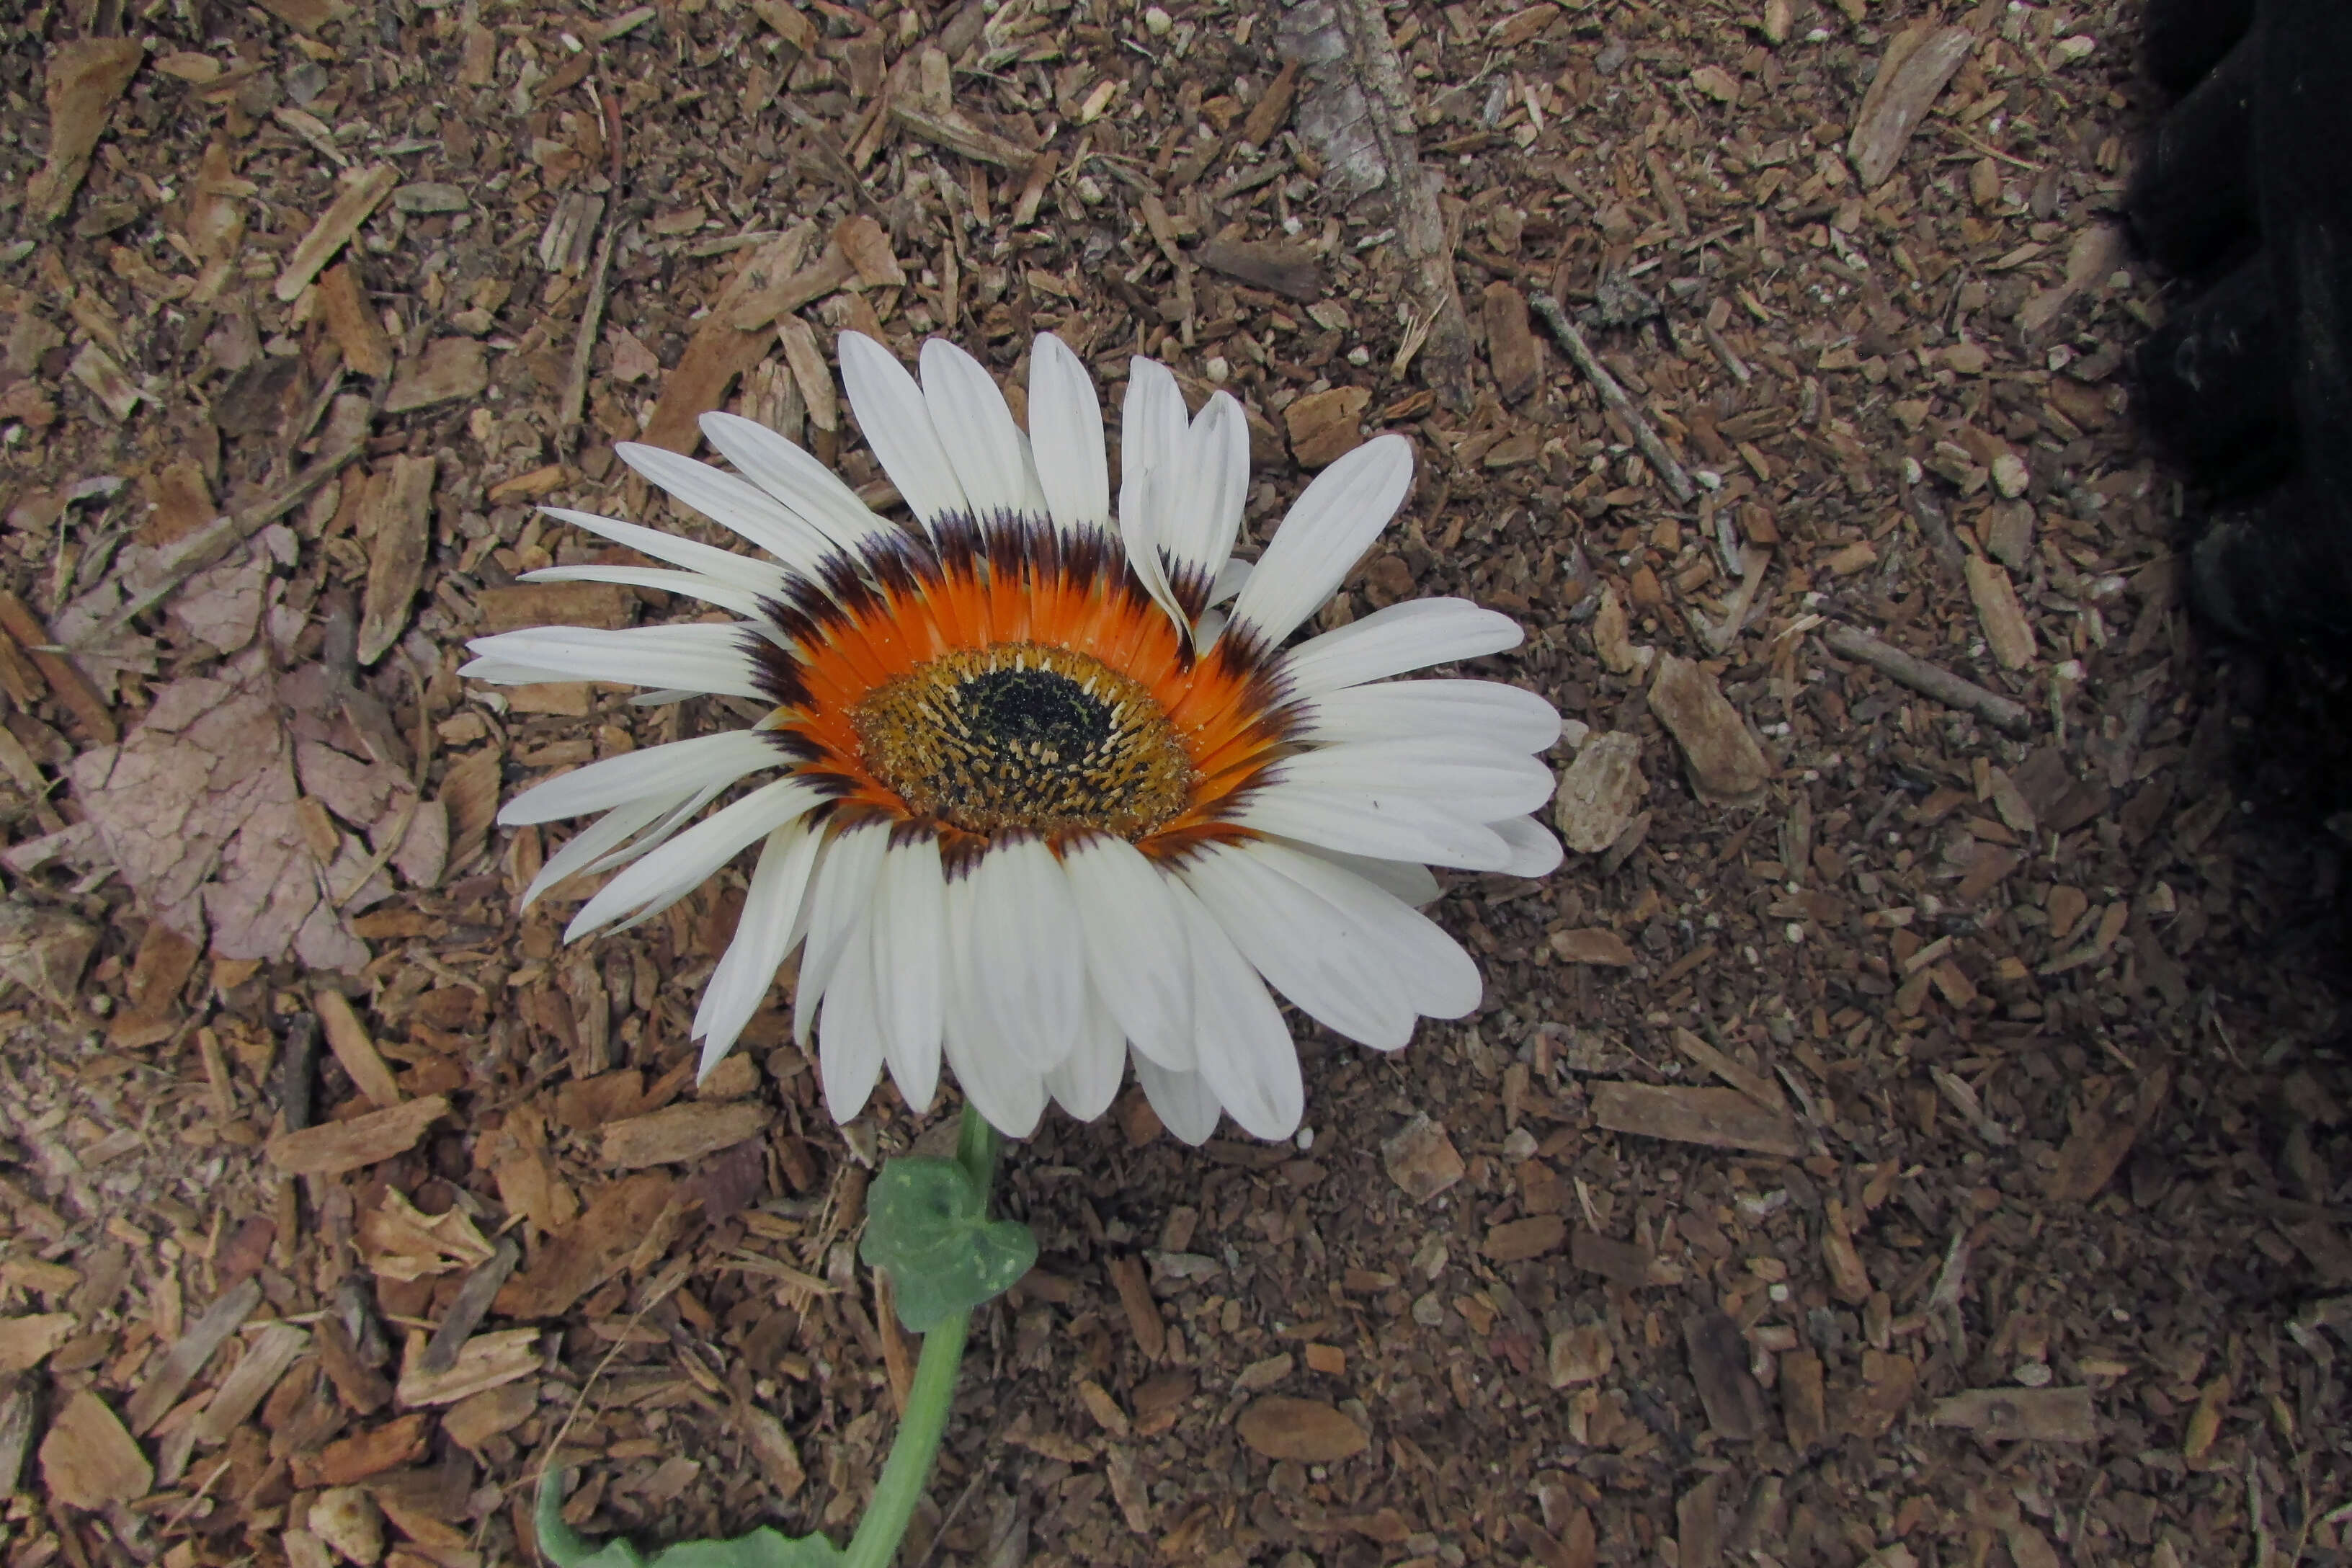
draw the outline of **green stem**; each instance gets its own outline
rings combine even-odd
[[[972,1316],[969,1311],[926,1334],[902,1419],[874,1494],[844,1558],[845,1568],[891,1568],[915,1509],[926,1490],[936,1453],[945,1430]],[[967,1103],[960,1125],[957,1160],[984,1196],[992,1191],[999,1134]]]

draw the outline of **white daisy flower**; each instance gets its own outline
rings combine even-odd
[[[504,807],[508,825],[603,814],[549,858],[524,901],[576,873],[614,872],[569,925],[567,940],[658,913],[756,844],[743,913],[695,1017],[705,1072],[732,1047],[795,947],[794,1037],[814,1038],[829,1110],[844,1121],[859,1112],[886,1067],[911,1106],[929,1107],[945,1062],[977,1110],[1008,1135],[1032,1132],[1049,1098],[1082,1120],[1108,1108],[1129,1060],[1161,1121],[1189,1142],[1205,1141],[1223,1113],[1260,1139],[1292,1135],[1304,1101],[1297,1055],[1267,984],[1327,1027],[1381,1051],[1404,1046],[1419,1016],[1462,1017],[1481,996],[1473,960],[1418,909],[1438,895],[1431,865],[1538,877],[1559,863],[1559,843],[1529,816],[1550,798],[1558,713],[1537,696],[1491,681],[1388,678],[1517,646],[1517,624],[1457,598],[1407,601],[1286,648],[1391,521],[1412,482],[1409,443],[1391,434],[1356,447],[1313,479],[1255,566],[1232,559],[1249,479],[1244,411],[1221,392],[1191,419],[1171,372],[1137,358],[1124,404],[1124,473],[1114,515],[1097,395],[1078,357],[1050,334],[1034,345],[1025,435],[983,367],[942,340],[924,344],[919,382],[876,342],[844,332],[839,357],[857,422],[921,531],[884,521],[800,447],[740,416],[708,415],[701,429],[734,473],[643,445],[617,448],[636,472],[772,556],[757,559],[590,513],[551,513],[668,566],[561,566],[530,576],[659,587],[734,611],[741,621],[606,630],[543,626],[476,639],[466,674],[492,682],[605,680],[771,704],[759,724],[605,759],[537,785]],[[749,780],[756,786],[698,822],[704,806]]]

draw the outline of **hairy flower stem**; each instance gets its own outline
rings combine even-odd
[[[847,1568],[891,1568],[915,1509],[925,1491],[940,1439],[945,1429],[972,1317],[968,1311],[926,1334],[900,1426],[872,1499],[843,1559]],[[992,1192],[1000,1136],[968,1102],[961,1115],[956,1160],[984,1197]]]

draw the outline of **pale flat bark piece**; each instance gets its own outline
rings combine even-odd
[[[509,1280],[497,1298],[494,1310],[508,1318],[534,1319],[559,1316],[623,1267],[656,1230],[670,1208],[677,1184],[665,1174],[631,1175],[604,1188],[572,1223],[551,1234],[529,1268]]]
[[[440,800],[447,815],[447,868],[461,868],[483,848],[497,809],[500,784],[500,756],[495,747],[485,747],[455,763],[445,776]]]
[[[1586,855],[1607,851],[1640,810],[1647,793],[1647,783],[1640,772],[1641,738],[1631,731],[1614,731],[1588,738],[1564,773],[1554,800],[1554,819],[1569,849]]]
[[[1366,388],[1341,385],[1298,398],[1283,411],[1294,457],[1302,467],[1312,469],[1325,467],[1363,443],[1360,421],[1371,395]]]
[[[918,138],[964,158],[1010,170],[1025,169],[1034,152],[1001,134],[985,128],[958,110],[922,104],[910,97],[895,100],[890,106],[891,118],[902,128]]]
[[[442,1416],[441,1428],[451,1440],[469,1450],[478,1450],[489,1438],[515,1428],[537,1411],[541,1386],[536,1380],[520,1380],[469,1395],[452,1404]]]
[[[293,252],[273,288],[279,301],[292,304],[400,182],[400,172],[388,163],[346,176],[343,188]]]
[[[1591,1103],[1596,1123],[1608,1131],[1719,1148],[1744,1150],[1793,1159],[1804,1152],[1793,1122],[1735,1089],[1688,1086],[1657,1086],[1619,1081],[1595,1085]]]
[[[422,1457],[428,1445],[429,1416],[420,1411],[330,1443],[315,1454],[296,1453],[289,1467],[295,1486],[305,1489],[349,1485],[404,1466]]]
[[[94,342],[85,342],[68,364],[68,373],[99,400],[117,422],[127,420],[147,393],[129,376],[118,362]]]
[[[1763,1106],[1777,1110],[1785,1109],[1785,1100],[1778,1086],[1767,1077],[1742,1065],[1686,1028],[1675,1027],[1672,1037],[1676,1046],[1689,1059]]]
[[[778,316],[844,286],[856,273],[837,247],[828,247],[823,279],[796,278],[815,230],[804,223],[756,250],[742,262],[689,341],[676,367],[666,375],[655,411],[641,437],[645,443],[690,456],[700,443],[700,416],[721,406],[737,378],[761,361],[768,343],[762,330]]]
[[[247,1347],[243,1356],[220,1384],[194,1425],[194,1436],[201,1445],[225,1443],[253,1414],[296,1360],[308,1351],[311,1336],[299,1326],[280,1322],[266,1325]]]
[[[502,1237],[494,1251],[473,1269],[455,1298],[415,1365],[422,1375],[437,1376],[452,1370],[520,1258],[520,1244],[511,1237]]]
[[[1969,555],[1965,565],[1967,583],[1988,643],[1999,666],[2008,669],[2022,668],[2033,661],[2035,647],[2034,636],[2006,570],[1981,556]]]
[[[364,1097],[379,1109],[394,1106],[403,1099],[391,1070],[377,1049],[371,1036],[347,999],[340,992],[322,988],[314,994],[314,1009],[332,1052]]]
[[[319,279],[318,303],[331,335],[334,338],[347,367],[357,374],[375,380],[390,374],[394,363],[393,347],[378,316],[369,308],[350,265],[340,265],[326,271]]]
[[[487,634],[551,625],[616,628],[633,624],[635,600],[628,589],[611,584],[559,582],[521,584],[482,590],[477,597],[482,618],[479,630]]]
[[[493,1257],[493,1248],[464,1209],[454,1207],[438,1215],[425,1216],[399,1190],[387,1188],[379,1203],[362,1215],[357,1230],[357,1248],[362,1261],[380,1278],[406,1281],[478,1267]]]
[[[1680,744],[1694,788],[1703,799],[1718,805],[1740,805],[1756,799],[1771,775],[1771,768],[1742,718],[1723,695],[1716,679],[1697,664],[1671,654],[1661,655],[1650,694],[1651,707]]]
[[[862,283],[866,288],[904,287],[908,279],[894,254],[887,231],[871,216],[858,213],[841,221],[833,237]]]
[[[1547,1354],[1547,1383],[1556,1389],[1596,1382],[1606,1374],[1613,1363],[1613,1345],[1606,1328],[1599,1323],[1569,1328],[1553,1334]]]
[[[267,1152],[273,1164],[287,1175],[326,1175],[365,1168],[413,1148],[426,1127],[449,1110],[446,1097],[435,1094],[354,1118],[279,1135],[268,1143]]]
[[[780,342],[793,381],[797,386],[810,421],[822,430],[834,431],[839,427],[838,398],[833,374],[816,342],[814,332],[809,323],[796,316],[787,315],[777,322]]]
[[[397,414],[478,396],[489,384],[485,348],[479,341],[465,337],[442,338],[427,345],[419,359],[402,366],[385,400],[384,412]]]
[[[562,463],[542,466],[499,481],[488,489],[488,499],[493,507],[516,501],[534,500],[562,487],[572,479],[572,473]]]
[[[250,1277],[226,1293],[185,1330],[156,1367],[146,1374],[124,1408],[126,1420],[132,1432],[143,1434],[176,1403],[211,1357],[261,1301],[259,1281]]]
[[[1857,115],[1847,154],[1862,189],[1873,190],[1892,173],[1911,136],[1976,43],[1975,36],[1966,28],[1921,23],[1906,29],[1890,43]]]
[[[142,1498],[153,1484],[153,1468],[119,1419],[97,1394],[86,1389],[72,1394],[56,1416],[38,1449],[42,1478],[52,1501],[91,1512]]]
[[[1236,1433],[1252,1449],[1270,1458],[1296,1460],[1304,1463],[1329,1463],[1346,1458],[1367,1448],[1370,1437],[1352,1418],[1327,1402],[1271,1394],[1256,1401],[1242,1413],[1235,1425]]]
[[[2017,321],[2030,336],[2047,330],[2074,300],[2104,282],[2123,265],[2127,254],[2123,230],[2113,223],[2098,223],[2080,233],[2072,244],[2063,275],[2059,283],[2027,299],[2018,311]]]
[[[70,1313],[47,1313],[0,1318],[0,1374],[29,1371],[73,1334],[79,1320]]]
[[[50,119],[48,149],[43,167],[26,184],[26,207],[38,222],[52,222],[63,215],[86,175],[94,150],[114,105],[134,76],[145,54],[142,44],[131,37],[85,38],[49,47],[44,92]]]
[[[434,457],[394,457],[387,474],[376,484],[371,498],[374,513],[369,570],[362,598],[356,655],[362,665],[373,665],[396,643],[409,622],[411,605],[419,589],[431,537],[431,503],[437,468]]]
[[[395,1394],[402,1404],[413,1407],[450,1404],[536,1373],[541,1364],[538,1346],[541,1330],[522,1328],[477,1335],[467,1340],[446,1372],[426,1373],[420,1364],[427,1342],[424,1332],[411,1331]]]
[[[603,1160],[607,1166],[625,1170],[692,1161],[757,1135],[769,1120],[765,1108],[756,1103],[739,1101],[713,1102],[698,1100],[676,1104],[648,1114],[607,1122],[603,1131]]]
[[[1693,1376],[1710,1426],[1727,1438],[1744,1442],[1761,1435],[1769,1421],[1769,1406],[1763,1392],[1749,1370],[1748,1343],[1736,1323],[1721,1311],[1707,1311],[1685,1320],[1684,1337]]]
[[[1382,1142],[1381,1152],[1385,1169],[1392,1180],[1416,1202],[1425,1202],[1452,1187],[1465,1176],[1467,1167],[1442,1125],[1423,1115],[1413,1118],[1403,1129]]]
[[[1605,928],[1582,928],[1554,932],[1549,942],[1557,955],[1570,962],[1609,967],[1629,967],[1635,962],[1634,954],[1620,936]]]
[[[1191,258],[1201,267],[1307,304],[1320,300],[1326,289],[1315,253],[1293,242],[1212,239],[1194,250]]]
[[[2098,1440],[2099,1428],[2091,1390],[2081,1387],[2048,1387],[2037,1389],[2014,1386],[1969,1390],[1937,1402],[1930,1412],[1933,1425],[1963,1428],[1992,1441],[2052,1441],[2090,1444]]]
[[[1167,1351],[1166,1326],[1150,1290],[1148,1275],[1141,1262],[1131,1254],[1117,1257],[1109,1266],[1110,1278],[1139,1349],[1148,1362],[1157,1363]]]
[[[1519,290],[1507,280],[1489,283],[1482,298],[1489,361],[1498,393],[1507,402],[1517,402],[1534,391],[1541,375],[1541,349],[1530,328],[1528,302]]]
[[[779,1502],[790,1500],[805,1485],[805,1471],[795,1445],[782,1423],[772,1414],[747,1402],[737,1405],[734,1416],[737,1426]]]

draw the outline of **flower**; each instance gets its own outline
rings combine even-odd
[[[770,710],[757,724],[606,758],[530,788],[499,814],[510,825],[603,814],[548,859],[524,902],[578,872],[615,872],[570,922],[566,940],[662,911],[755,843],[761,848],[734,937],[708,982],[694,1024],[706,1073],[736,1041],[795,946],[794,1038],[816,1037],[822,1084],[835,1120],[856,1116],[887,1067],[909,1105],[929,1106],[944,1060],[976,1109],[1002,1131],[1026,1136],[1050,1097],[1081,1120],[1108,1109],[1129,1059],[1163,1124],[1196,1144],[1226,1115],[1262,1139],[1292,1134],[1304,1109],[1300,1065],[1268,982],[1311,1018],[1376,1050],[1401,1048],[1419,1018],[1466,1016],[1482,988],[1473,960],[1418,909],[1439,893],[1430,865],[1539,876],[1559,863],[1559,845],[1528,816],[1550,797],[1559,716],[1541,698],[1494,681],[1388,678],[1517,646],[1517,624],[1457,598],[1402,602],[1285,649],[1395,514],[1412,482],[1409,443],[1383,435],[1332,463],[1305,489],[1255,566],[1232,559],[1248,483],[1248,438],[1241,405],[1219,392],[1190,420],[1173,374],[1149,359],[1132,362],[1116,523],[1099,405],[1078,356],[1050,334],[1034,344],[1025,435],[983,367],[943,340],[923,345],[920,384],[879,343],[843,332],[841,369],[860,426],[920,530],[885,521],[800,447],[742,417],[709,414],[701,430],[736,473],[644,445],[616,450],[643,477],[773,557],[772,562],[562,508],[550,513],[667,566],[559,565],[530,576],[663,588],[730,610],[740,620],[617,629],[538,627],[476,639],[465,674],[497,683],[600,680],[754,700]],[[751,778],[757,787],[697,822],[708,804]]]

